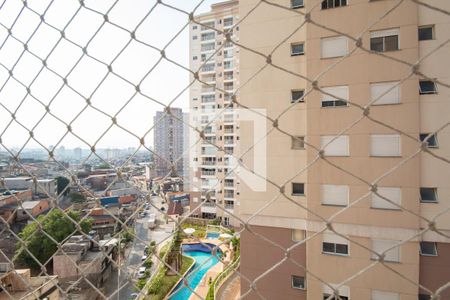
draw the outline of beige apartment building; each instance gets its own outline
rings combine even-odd
[[[191,150],[190,186],[192,191],[201,193],[201,197],[194,197],[191,201],[191,210],[195,216],[212,219],[220,218],[224,225],[239,225],[231,215],[236,211],[238,192],[238,182],[233,167],[235,163],[233,159],[238,143],[239,128],[233,110],[232,97],[239,84],[239,48],[227,41],[224,32],[229,32],[233,40],[239,40],[238,28],[232,28],[238,21],[238,0],[232,0],[212,5],[210,12],[195,16],[195,22],[190,23],[190,69],[198,72],[200,82],[196,81],[190,88],[190,124],[204,131],[204,138],[200,143],[194,144],[199,138],[198,133],[191,132],[191,145],[195,145]],[[203,201],[208,201],[198,208]],[[222,207],[218,208],[216,204]]]
[[[450,38],[450,20],[449,15],[411,1],[373,0],[276,0],[265,3],[255,0],[239,2],[239,16],[247,16],[240,25],[240,44],[267,55],[275,49],[270,58],[275,66],[267,66],[240,91],[239,102],[244,106],[266,110],[268,117],[278,120],[278,127],[296,138],[274,130],[267,136],[267,178],[278,185],[268,184],[266,192],[256,192],[245,181],[240,184],[240,217],[252,224],[241,235],[241,294],[250,299],[325,299],[333,295],[336,286],[341,299],[401,300],[426,299],[450,279],[450,212],[434,217],[450,207],[450,164],[427,153],[416,154],[424,138],[450,122],[450,89],[412,73],[411,66]],[[450,83],[450,44],[447,43],[416,66],[418,71],[443,83]],[[240,81],[245,82],[267,64],[266,58],[240,48]],[[450,128],[445,128],[428,139],[427,152],[450,159]],[[243,151],[252,145],[253,128],[251,124],[240,124],[240,147]],[[446,0],[429,0],[427,4],[450,12],[450,2]],[[257,153],[250,151],[242,160],[250,167]],[[421,232],[430,226],[426,219],[435,221],[434,226],[442,235],[432,230]],[[383,264],[377,262],[378,257],[370,250],[379,253],[386,251]],[[356,42],[349,38],[361,36],[362,49],[356,48]],[[440,293],[442,299],[450,299],[450,287]],[[307,13],[312,22],[307,22],[301,13]],[[323,160],[318,155],[318,149],[323,149]],[[365,117],[361,108],[369,105]],[[251,216],[266,205],[255,218]],[[248,282],[256,279],[253,289]],[[376,189],[369,186],[376,181]],[[268,121],[268,130],[274,124]]]

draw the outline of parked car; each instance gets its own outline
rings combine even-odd
[[[139,215],[140,218],[144,218],[146,215],[146,213],[144,212],[140,212]]]
[[[147,260],[148,256],[147,255],[143,255],[141,258],[142,263],[143,262]]]
[[[154,214],[150,214],[148,222],[148,227],[149,229],[153,229],[157,226],[156,221],[156,215]]]
[[[130,300],[134,300],[138,298],[139,296],[139,294],[137,293],[132,293],[129,297],[128,299]]]
[[[146,268],[144,267],[140,267],[137,273],[138,280],[139,279],[145,278]]]

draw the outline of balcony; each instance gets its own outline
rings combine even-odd
[[[201,176],[215,176],[216,174],[215,170],[205,171],[207,170],[202,170],[201,172]]]
[[[224,206],[226,210],[233,210],[234,208],[234,204],[225,204],[225,206]]]
[[[230,145],[234,144],[234,139],[225,139],[224,142],[225,145]]]
[[[201,36],[201,40],[202,42],[207,41],[209,41],[215,39],[215,32],[209,32],[207,33],[202,33]]]
[[[205,202],[207,203],[203,203],[200,209],[202,213],[215,213],[217,212],[217,208],[215,203],[211,203]]]
[[[202,165],[212,166],[216,165],[216,161],[202,161]]]
[[[204,65],[201,69],[201,72],[213,72],[215,71],[214,67],[215,69],[215,64],[208,64]]]
[[[234,129],[232,128],[225,128],[224,131],[225,134],[233,134],[234,133]]]
[[[201,92],[202,93],[210,93],[215,92],[215,87],[202,87]]]
[[[212,103],[216,101],[215,96],[216,95],[204,95],[202,96],[201,97],[201,103]]]

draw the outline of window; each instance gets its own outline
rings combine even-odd
[[[345,185],[322,185],[321,188],[321,203],[324,205],[347,206],[349,201],[349,187]]]
[[[335,297],[328,298],[333,295],[334,295],[334,290],[329,287],[329,286],[324,284],[323,287],[323,299],[342,300],[348,300],[349,298],[349,289],[347,286],[343,286],[339,287],[338,291],[339,297],[333,296]],[[333,288],[337,288],[337,284],[334,284],[330,283],[330,284]]]
[[[372,290],[371,295],[371,300],[400,300],[399,295],[398,293],[386,292],[384,291]]]
[[[197,60],[199,58],[197,56],[193,56],[193,60]]]
[[[304,195],[304,183],[292,183],[292,195]]]
[[[399,50],[399,29],[389,29],[391,30],[376,31],[370,33],[370,48],[372,51],[381,52]]]
[[[438,148],[438,145],[437,138],[436,134],[433,134],[428,138],[427,143],[427,147],[430,148]],[[431,134],[429,133],[421,133],[419,138],[421,142],[425,141],[425,139]]]
[[[192,29],[195,30],[198,28],[197,25],[193,25]]]
[[[432,25],[428,25],[430,26],[422,26],[418,28],[418,37],[419,41],[428,40],[433,40],[434,38],[434,26]]]
[[[296,44],[291,44],[291,56],[303,55],[304,53],[304,44],[302,43],[294,43]]]
[[[392,135],[384,135],[370,135],[370,156],[387,157],[397,157],[401,155],[401,150],[400,135],[396,134]]]
[[[305,289],[305,278],[302,276],[297,276],[293,275],[291,276],[292,288],[299,289]]]
[[[348,86],[336,86],[334,87],[330,87],[322,88],[323,92],[322,95],[321,106],[324,107],[330,107],[347,106],[348,94]]]
[[[197,38],[197,35],[195,35],[191,38],[194,40],[197,40],[198,36]]]
[[[430,297],[430,295],[423,294],[419,294],[418,296],[418,300],[428,300],[432,299]]]
[[[291,90],[291,103],[304,102],[304,90]]]
[[[387,262],[399,262],[400,260],[400,247],[395,245],[397,245],[399,241],[389,240],[372,240],[372,250],[379,254],[382,254],[385,250],[390,249],[390,250],[386,251],[385,254],[384,260]],[[378,259],[378,256],[374,253],[372,253],[372,259]],[[395,247],[391,249],[390,248],[392,247]]]
[[[349,137],[344,135],[345,136],[322,136],[321,139],[321,145],[322,149],[325,145],[324,152],[325,156],[349,156]]]
[[[400,103],[400,91],[399,82],[387,82],[383,83],[373,83],[370,85],[371,97],[371,101],[378,99],[371,104],[374,105],[395,104]]]
[[[304,0],[291,0],[291,8],[297,9],[295,8],[300,8],[304,7]]]
[[[294,136],[296,137],[291,137],[291,149],[297,150],[301,150],[305,149],[304,142],[304,137],[302,136]]]
[[[224,19],[224,27],[228,27],[233,25],[233,17],[228,18]]]
[[[292,241],[296,242],[303,241],[305,238],[305,232],[304,230],[296,229],[292,229]]]
[[[348,41],[347,37],[343,36],[337,36],[333,37],[321,38],[321,58],[327,58],[340,57],[345,56],[348,52]]]
[[[322,9],[326,9],[338,7],[345,6],[347,5],[347,0],[323,0],[321,6]]]
[[[426,80],[420,80],[419,83],[419,91],[421,95],[426,94],[437,94],[437,90],[435,82]]]
[[[437,192],[437,188],[423,187],[421,187],[420,190],[420,201],[424,203],[437,203],[438,201]]]
[[[420,255],[425,256],[437,256],[437,247],[435,242],[420,242]]]
[[[348,240],[342,237],[335,234],[329,233],[324,233],[323,236],[322,252],[327,254],[342,255],[348,255],[349,251],[348,246]]]
[[[399,210],[400,208],[389,202],[385,200],[382,197],[389,199],[391,201],[399,205],[401,205],[401,190],[400,188],[390,187],[378,187],[377,192],[381,197],[374,193],[372,193],[371,198],[371,208],[386,209]]]

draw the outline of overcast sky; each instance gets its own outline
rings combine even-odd
[[[63,39],[58,43],[60,33],[44,23],[40,24],[39,16],[23,7],[21,0],[6,0],[0,10],[0,87],[4,86],[0,93],[0,103],[14,112],[23,99],[23,102],[16,114],[16,119],[28,128],[32,128],[45,115],[45,108],[30,96],[26,96],[26,88],[9,76],[8,69],[13,69],[13,76],[23,84],[30,87],[31,93],[46,105],[50,104],[50,111],[68,124],[84,108],[86,101],[66,86],[55,96],[64,81],[45,68],[34,81],[42,65],[41,61],[27,51],[20,57],[24,48],[23,44],[9,36],[5,27],[10,28],[19,14],[20,16],[12,28],[12,35],[22,42],[28,41],[28,50],[43,59],[53,50],[47,61],[47,67],[64,77],[71,71],[67,83],[85,97],[90,97],[107,72],[107,67],[86,56],[71,70],[83,54],[80,48]],[[187,15],[159,5],[136,30],[137,39],[162,49],[187,23]],[[167,61],[162,61],[142,83],[141,89],[144,93],[161,102],[167,104],[189,84],[189,73]],[[119,0],[111,10],[114,0],[85,0],[86,6],[103,13],[108,12],[109,21],[133,31],[154,4],[155,0]],[[159,59],[159,52],[133,40],[112,65],[114,72],[137,84]],[[116,76],[110,74],[91,98],[92,105],[111,115],[116,114],[134,93],[134,88]],[[118,114],[117,119],[119,123],[140,137],[152,126],[154,111],[162,109],[160,105],[138,95]],[[105,63],[111,63],[118,53],[130,40],[129,33],[106,23],[87,47],[88,54]],[[48,10],[49,0],[28,0],[29,7],[42,15],[47,8],[44,21],[59,29],[63,29],[79,8],[79,1],[69,0],[55,0]],[[103,23],[102,16],[82,8],[65,30],[66,38],[84,47]],[[72,130],[91,144],[99,138],[111,123],[110,119],[89,107],[73,124]],[[0,107],[0,132],[3,143],[8,147],[23,146],[30,134],[14,122],[3,132],[12,118],[4,107]],[[46,146],[55,145],[66,132],[66,126],[48,114],[34,131],[34,136]],[[189,50],[188,31],[187,27],[166,49],[167,56],[182,65],[188,67]],[[114,147],[121,148],[139,145],[136,139],[118,128],[113,128],[100,140],[99,147]],[[201,1],[197,0],[166,0],[164,2],[190,12]],[[68,148],[88,146],[70,134],[60,144]],[[174,103],[176,107],[188,108],[188,90]],[[208,0],[203,3],[198,13],[208,11],[211,3],[219,1]],[[152,141],[152,134],[145,139],[149,146]],[[34,148],[38,145],[31,141],[27,146]]]

